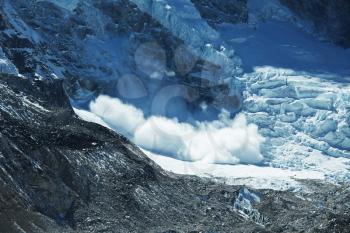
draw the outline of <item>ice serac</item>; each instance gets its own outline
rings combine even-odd
[[[283,69],[278,69],[271,67],[260,67],[254,73],[246,74],[247,86],[245,93],[244,110],[248,115],[249,120],[260,126],[260,133],[268,139],[263,145],[263,153],[273,166],[303,169],[325,170],[328,177],[333,178],[337,176],[341,179],[349,179],[350,175],[347,169],[350,157],[350,133],[350,123],[349,119],[350,113],[350,85],[329,81],[309,74]]]
[[[245,73],[242,81],[246,84],[243,99],[243,112],[248,115],[248,121],[259,126],[259,132],[267,139],[262,145],[262,153],[268,165],[277,168],[314,171],[324,173],[327,180],[343,180],[348,181],[350,177],[349,168],[349,109],[350,51],[328,42],[323,41],[313,34],[314,27],[301,20],[295,15],[291,9],[277,0],[250,0],[246,2],[249,16],[247,22],[235,24],[224,22],[214,23],[210,16],[202,13],[206,20],[214,24],[221,36],[231,47],[235,48],[236,54],[242,58]]]
[[[239,213],[243,216],[250,219],[255,222],[259,224],[264,225],[265,221],[264,216],[261,215],[258,210],[254,208],[254,205],[258,204],[262,201],[258,194],[255,193],[244,187],[245,188],[241,188],[237,197],[233,204],[235,209]]]

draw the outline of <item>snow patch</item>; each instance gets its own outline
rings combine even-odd
[[[74,112],[82,119],[88,122],[90,122],[98,124],[103,126],[107,128],[109,128],[108,124],[104,122],[101,118],[92,113],[88,111],[75,108],[73,108]]]
[[[303,187],[299,180],[304,180],[308,179],[317,180],[324,180],[325,177],[322,171],[302,170],[294,170],[262,166],[238,164],[236,165],[214,164],[207,164],[200,162],[196,162],[182,161],[167,157],[146,150],[142,150],[145,154],[164,169],[177,174],[192,175],[214,179],[220,182],[224,182],[231,185],[244,185],[251,188],[258,189],[290,190],[302,190],[307,191],[307,187]]]
[[[36,102],[30,101],[25,95],[23,98],[23,104],[31,107],[35,107],[33,108],[40,110],[38,111],[47,112],[51,112],[45,108],[38,103]]]

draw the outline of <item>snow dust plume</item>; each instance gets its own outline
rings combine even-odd
[[[194,125],[180,122],[176,119],[171,119],[160,116],[152,116],[146,119],[142,111],[131,105],[123,103],[121,100],[101,95],[94,101],[90,103],[90,110],[98,119],[103,121],[111,128],[126,135],[135,143],[141,147],[148,150],[173,157],[181,160],[202,162],[207,163],[236,164],[240,163],[257,164],[264,160],[260,152],[260,144],[264,141],[263,137],[259,134],[257,126],[252,124],[248,124],[245,115],[241,114],[230,120],[229,114],[223,110],[218,120],[210,122],[198,122]],[[79,114],[83,119],[85,114],[80,110]],[[90,122],[95,118],[89,117]]]

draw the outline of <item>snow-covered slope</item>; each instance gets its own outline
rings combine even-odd
[[[227,184],[238,185],[244,185],[256,189],[268,189],[281,190],[298,191],[302,190],[307,192],[308,188],[299,181],[308,180],[315,180],[322,181],[327,180],[323,171],[317,171],[310,169],[296,170],[267,166],[247,165],[243,164],[235,165],[211,164],[200,162],[191,162],[178,160],[157,154],[144,150],[144,153],[147,155],[164,169],[177,174],[195,175],[210,178]]]

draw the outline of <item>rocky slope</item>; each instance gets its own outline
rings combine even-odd
[[[180,176],[165,172],[151,161],[135,146],[123,137],[99,125],[82,121],[75,116],[63,89],[61,81],[32,81],[14,76],[0,75],[0,127],[1,131],[0,168],[1,189],[0,194],[0,231],[9,233],[16,232],[294,232],[345,232],[349,230],[350,216],[348,212],[350,189],[345,186],[336,186],[314,182],[307,182],[308,192],[295,193],[266,190],[254,191],[243,187],[229,186],[194,177]]]

